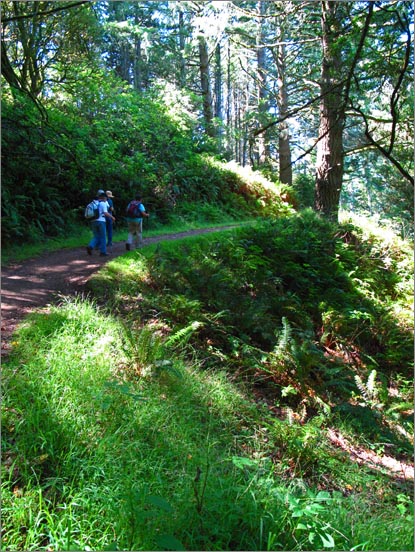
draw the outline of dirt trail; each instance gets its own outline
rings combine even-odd
[[[1,280],[1,354],[6,355],[10,347],[9,343],[11,335],[23,317],[36,308],[45,306],[53,301],[60,295],[73,295],[83,291],[88,280],[101,266],[110,260],[125,253],[125,241],[114,243],[110,257],[100,257],[98,253],[94,251],[93,256],[88,256],[84,247],[45,253],[35,258],[14,264],[2,270]],[[217,231],[225,229],[225,227],[194,230],[150,238],[144,238],[144,245],[162,241],[178,239],[183,237]]]

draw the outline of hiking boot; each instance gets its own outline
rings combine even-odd
[[[130,245],[131,244],[127,243],[125,245],[127,251],[130,251],[131,247],[130,249]]]
[[[100,255],[101,256],[109,256],[109,253],[105,253],[101,252]]]
[[[91,256],[92,254],[92,249],[93,251],[92,247],[88,246],[86,248],[87,254]]]

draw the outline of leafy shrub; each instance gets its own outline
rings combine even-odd
[[[300,209],[308,208],[313,207],[314,203],[314,194],[315,182],[314,178],[310,175],[306,174],[299,174],[295,176],[293,187],[297,194],[298,200],[298,205]]]
[[[360,365],[385,371],[393,368],[403,374],[411,362],[411,336],[408,328],[393,315],[389,306],[390,297],[397,298],[396,286],[390,287],[389,294],[383,287],[377,293],[379,283],[370,279],[371,271],[378,271],[376,258],[371,262],[358,243],[353,247],[345,243],[336,225],[332,225],[309,210],[300,214],[237,230],[218,239],[213,236],[184,241],[180,247],[176,245],[160,245],[147,261],[149,276],[144,302],[151,309],[159,309],[170,325],[188,324],[196,319],[205,325],[198,333],[199,347],[205,350],[208,363],[215,363],[224,353],[237,366],[250,366],[251,371],[264,370],[274,374],[296,372],[298,379],[318,376],[334,384],[333,374],[339,361],[348,368],[337,383],[350,391],[354,380],[348,370]],[[360,281],[373,288],[370,294],[353,277],[357,265],[360,271]],[[283,348],[280,340],[290,332]],[[176,300],[181,297],[180,308]],[[403,303],[408,299],[401,295]]]
[[[171,108],[150,96],[138,95],[116,79],[107,76],[98,83],[94,81],[73,84],[71,90],[48,103],[45,108],[46,120],[25,97],[14,99],[6,95],[3,101],[2,132],[3,165],[2,198],[3,241],[21,242],[43,236],[57,236],[75,222],[83,224],[83,208],[100,187],[114,191],[118,223],[123,225],[125,206],[137,192],[142,193],[147,210],[151,212],[153,220],[160,222],[172,221],[185,203],[198,203],[207,213],[197,213],[196,218],[215,223],[219,219],[214,207],[240,218],[290,211],[288,203],[282,199],[282,191],[259,174],[237,174],[236,169],[197,151],[187,114]],[[210,211],[204,205],[211,204]]]

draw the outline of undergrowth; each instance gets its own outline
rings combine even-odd
[[[375,235],[368,241],[357,227],[330,225],[307,211],[301,215],[241,229],[144,248],[111,261],[91,282],[97,303],[81,297],[28,317],[14,337],[13,350],[3,370],[3,410],[2,545],[8,550],[333,550],[413,550],[413,504],[408,483],[384,470],[354,463],[345,450],[335,447],[328,437],[333,430],[354,446],[407,461],[411,454],[411,390],[409,245],[396,239],[382,244]],[[398,263],[401,268],[399,281],[393,278]]]

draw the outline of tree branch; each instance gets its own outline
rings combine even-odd
[[[392,94],[390,103],[391,107],[392,123],[391,137],[389,146],[388,153],[392,152],[396,134],[396,128],[398,120],[398,116],[396,108],[399,98],[399,91],[401,87],[404,77],[409,65],[410,61],[410,56],[412,45],[411,33],[408,25],[405,29],[407,36],[405,54],[404,63],[399,73],[399,77],[395,86]],[[400,20],[402,26],[404,25]]]
[[[354,110],[361,115],[362,118],[365,125],[365,135],[368,140],[370,144],[377,148],[382,154],[386,158],[394,165],[405,179],[414,186],[415,182],[413,177],[409,173],[402,165],[392,154],[392,150],[387,149],[374,139],[369,128],[368,122],[366,117],[362,110],[358,107],[354,107]]]
[[[90,0],[84,0],[70,4],[68,4],[43,12],[33,12],[29,14],[19,15],[8,17],[2,18],[2,22],[3,24],[14,21],[24,19],[47,15],[78,6],[84,4],[90,3]]]
[[[326,94],[321,94],[308,101],[304,104],[294,109],[289,112],[284,116],[272,121],[269,123],[258,129],[253,132],[253,137],[257,136],[272,127],[295,115],[301,111],[307,108],[311,105],[318,101],[320,101]],[[325,93],[329,94],[331,91]]]
[[[364,42],[368,33],[371,19],[373,14],[373,10],[374,4],[371,0],[368,3],[368,12],[366,16],[365,23],[360,37],[359,44],[355,53],[349,73],[345,84],[344,95],[344,107],[345,109],[349,98],[350,89],[356,66],[363,48]]]

